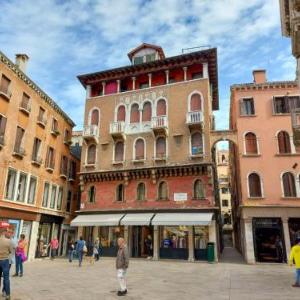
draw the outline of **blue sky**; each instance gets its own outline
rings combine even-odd
[[[215,113],[217,129],[228,128],[228,123],[230,84],[252,81],[252,70],[258,68],[266,68],[268,80],[294,80],[296,64],[291,54],[290,40],[281,36],[279,8],[279,0],[150,0],[146,1],[136,0],[45,0],[41,1],[31,0],[0,0],[0,50],[13,60],[15,53],[25,53],[29,55],[28,75],[58,103],[70,116],[77,125],[76,129],[81,129],[83,122],[85,92],[76,77],[80,74],[97,71],[129,64],[127,53],[142,42],[157,44],[162,46],[167,56],[178,55],[183,48],[207,45],[218,48],[220,110]]]

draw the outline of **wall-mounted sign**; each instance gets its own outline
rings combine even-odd
[[[174,201],[187,201],[187,193],[174,193]]]

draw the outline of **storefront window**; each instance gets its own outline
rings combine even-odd
[[[195,226],[194,229],[194,245],[195,249],[205,249],[207,248],[207,244],[209,241],[209,237],[208,226]]]
[[[109,226],[105,227],[100,227],[99,229],[99,233],[101,241],[102,247],[106,248],[109,247],[117,247],[117,239],[120,237],[124,237],[124,227],[120,226],[121,227],[114,227]]]
[[[56,196],[57,187],[56,186],[52,186],[51,195],[50,204],[50,208],[53,209],[55,208],[55,204]]]
[[[294,246],[296,243],[296,239],[299,239],[300,237],[300,218],[290,218],[288,222],[289,227],[290,237],[291,246]]]
[[[50,233],[51,235],[51,224],[45,223],[44,224],[40,224],[39,229],[39,235],[37,248],[37,256],[39,257],[43,257],[48,255],[48,247],[47,247],[49,243],[51,238]]]

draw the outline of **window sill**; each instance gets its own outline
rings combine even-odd
[[[291,116],[291,113],[273,113],[272,116],[286,116],[284,117],[288,116]]]
[[[242,115],[240,114],[241,119],[242,118],[244,118],[251,117],[249,118],[257,117],[257,115],[256,114],[246,115]]]
[[[163,199],[156,199],[156,201],[161,202],[167,202],[171,200],[169,198],[165,198]]]
[[[262,155],[260,154],[244,154],[241,156],[246,157],[259,157]]]
[[[280,157],[285,157],[296,156],[300,156],[300,153],[279,153],[275,154],[275,156]]]
[[[195,201],[200,201],[207,200],[207,198],[206,197],[196,198],[194,197],[190,200]]]
[[[124,161],[114,161],[113,160],[112,165],[123,165],[124,163]]]
[[[55,168],[50,167],[46,167],[46,171],[50,173],[53,173],[54,169]]]
[[[264,197],[248,197],[249,200],[263,200],[266,198]]]
[[[300,200],[300,197],[281,197],[282,200]]]
[[[5,99],[5,100],[9,102],[11,97],[11,93],[9,92],[6,93],[2,91],[0,91],[0,96]]]
[[[197,154],[193,155],[190,155],[190,157],[191,159],[204,158],[204,154]]]
[[[147,160],[145,159],[136,159],[132,160],[133,164],[140,164],[138,163],[142,164]]]

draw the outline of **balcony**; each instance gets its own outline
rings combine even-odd
[[[39,167],[40,166],[41,166],[43,161],[41,157],[39,156],[35,156],[33,157],[32,158],[31,164],[32,163],[34,165]]]
[[[2,149],[5,144],[4,135],[0,135],[0,149]]]
[[[186,116],[186,124],[189,126],[190,130],[195,129],[200,129],[203,123],[203,115],[202,111],[190,111],[192,112],[188,112]]]
[[[87,141],[95,141],[93,142],[98,143],[99,129],[97,125],[88,125],[84,127],[83,132],[83,138]]]
[[[168,117],[166,116],[155,116],[157,117],[152,117],[151,127],[155,135],[160,135],[162,134],[166,136],[168,133]]]
[[[46,117],[42,116],[44,115],[39,115],[37,118],[37,124],[41,125],[40,126],[44,128],[46,127],[47,121]]]
[[[114,139],[118,139],[120,138],[124,140],[125,140],[125,123],[124,121],[120,121],[118,122],[112,122],[110,125],[110,133]]]
[[[67,170],[60,170],[60,177],[64,179],[67,179]]]
[[[59,130],[55,128],[54,128],[52,129],[51,130],[51,134],[56,137],[60,134]]]
[[[9,102],[12,95],[13,94],[9,91],[11,90],[6,89],[8,90],[0,90],[0,97]]]
[[[19,108],[20,111],[27,115],[29,115],[31,111],[31,108],[30,103],[23,101],[21,101]]]
[[[25,156],[25,149],[23,147],[19,146],[15,146],[14,148],[13,155],[14,156],[21,159]]]
[[[293,137],[295,146],[300,146],[300,109],[296,109],[292,111],[292,119]]]

